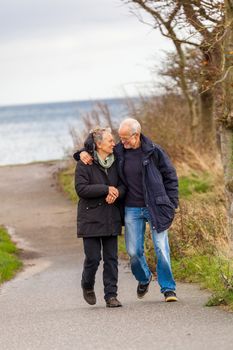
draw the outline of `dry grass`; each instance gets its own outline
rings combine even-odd
[[[182,151],[183,154],[186,146],[190,147],[191,134],[188,119],[188,111],[181,97],[174,95],[165,95],[167,96],[154,97],[147,99],[141,99],[139,108],[134,110],[132,116],[139,120],[142,126],[143,133],[145,134],[155,142],[161,145],[169,154],[173,159],[177,159]]]
[[[211,151],[201,143],[200,138],[195,130],[195,137],[193,136],[194,130],[190,127],[191,123],[188,108],[185,101],[181,96],[173,94],[167,94],[167,95],[151,97],[146,99],[142,97],[137,107],[131,108],[129,112],[131,116],[135,118],[141,123],[143,132],[145,134],[155,142],[162,146],[166,151],[176,166],[180,174],[188,174],[190,171],[195,170],[203,172],[209,170],[218,172],[221,171],[221,160],[217,148]]]
[[[171,248],[173,256],[177,259],[185,256],[200,255],[217,255],[221,252],[227,252],[229,245],[229,239],[226,228],[227,227],[225,207],[221,205],[208,204],[204,201],[199,201],[196,199],[191,201],[181,200],[179,209],[170,231]]]

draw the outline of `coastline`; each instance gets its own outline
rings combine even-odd
[[[12,168],[13,167],[19,167],[28,166],[36,164],[48,164],[54,165],[54,164],[68,161],[68,157],[67,159],[56,159],[46,160],[34,161],[26,163],[22,163],[6,164],[0,165],[0,168],[4,168],[8,167]]]

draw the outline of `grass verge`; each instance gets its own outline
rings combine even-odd
[[[199,175],[196,173],[192,173],[188,176],[181,176],[179,179],[179,194],[181,198],[185,198],[187,199],[191,197],[193,195],[199,193],[205,193],[210,192],[213,188],[213,180],[209,174],[207,173],[199,174]]]
[[[233,266],[231,260],[224,257],[211,256],[205,255],[193,255],[193,256],[181,258],[178,260],[172,259],[173,271],[176,279],[186,282],[198,282],[202,288],[207,289],[213,293],[206,305],[211,306],[223,305],[227,306],[229,310],[233,311]]]
[[[76,202],[77,201],[77,197],[74,186],[74,174],[75,168],[76,167],[72,166],[68,168],[59,172],[58,176],[58,180],[61,187],[65,193],[67,193],[72,202]]]
[[[14,243],[11,240],[5,228],[0,226],[0,284],[4,282],[13,278],[17,271],[22,267],[22,263],[19,259],[17,255],[18,254],[18,250]]]

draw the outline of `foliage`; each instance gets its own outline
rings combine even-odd
[[[173,259],[172,261],[173,271],[176,278],[183,281],[188,282],[198,282],[202,288],[205,288],[213,292],[206,305],[209,306],[224,305],[228,305],[229,309],[233,310],[233,267],[232,262],[224,257],[220,257],[207,255],[195,255],[191,256],[185,256],[177,260]]]
[[[225,209],[223,204],[209,203],[202,198],[202,197],[191,200],[180,200],[180,207],[172,226],[170,232],[171,247],[173,255],[176,259],[182,258],[183,256],[202,255],[215,254],[219,251],[227,249],[229,243],[229,239],[226,230],[227,225]]]
[[[176,67],[176,76],[180,83],[179,84],[187,98],[192,98],[189,94],[193,88],[189,86],[189,81],[190,77],[188,68],[190,59],[189,53],[193,54],[194,50],[200,59],[194,61],[194,66],[197,62],[197,66],[200,74],[205,76],[202,80],[202,86],[198,85],[203,90],[208,87],[209,81],[206,80],[206,75],[204,72],[207,67],[209,78],[213,80],[221,71],[221,60],[219,57],[219,63],[215,58],[219,47],[222,43],[225,29],[224,24],[224,0],[201,1],[191,0],[176,0],[172,1],[168,0],[122,0],[130,5],[131,9],[142,22],[145,14],[148,14],[146,22],[154,28],[159,29],[162,35],[172,40],[176,49],[176,53],[173,67]],[[196,75],[197,80],[201,77]]]
[[[195,193],[205,193],[209,191],[213,188],[213,185],[211,177],[206,173],[202,174],[199,176],[195,173],[193,173],[189,176],[181,176],[179,179],[179,192],[180,198],[189,198]]]
[[[67,193],[70,199],[74,202],[78,201],[77,200],[77,195],[75,191],[74,184],[74,170],[75,168],[73,164],[70,167],[64,170],[61,170],[58,175],[58,179],[61,186],[65,193]]]
[[[125,242],[124,234],[123,234],[119,236],[118,237],[118,246],[119,256],[125,259],[127,258],[127,253],[126,249]]]
[[[179,160],[179,158],[183,156],[185,152],[192,144],[190,141],[191,137],[189,125],[189,117],[188,110],[184,102],[184,100],[180,95],[174,94],[167,94],[160,96],[153,96],[147,99],[141,98],[138,108],[133,109],[130,113],[130,116],[138,120],[141,124],[143,133],[164,148],[171,158],[175,161]]]
[[[8,280],[12,278],[15,274],[22,266],[22,262],[18,259],[17,255],[18,251],[14,243],[11,241],[9,236],[5,228],[1,227],[0,228],[0,284],[3,282]]]
[[[167,53],[163,69],[161,73],[168,78],[165,82],[165,91],[174,92],[181,92],[189,111],[188,118],[192,139],[199,140],[201,144],[208,146],[212,150],[213,154],[216,153],[216,125],[215,120],[218,120],[224,113],[223,103],[224,97],[222,86],[223,69],[225,60],[225,54],[223,48],[223,42],[227,32],[230,32],[225,19],[226,10],[224,4],[224,0],[199,1],[193,0],[121,0],[129,5],[131,9],[141,21],[160,31],[162,35],[171,40],[175,48],[175,53]]]

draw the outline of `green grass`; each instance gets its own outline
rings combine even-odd
[[[127,253],[125,245],[125,241],[123,233],[122,235],[119,235],[118,238],[118,250],[121,256],[126,258],[127,257]]]
[[[198,175],[194,173],[193,173],[189,176],[183,176],[179,178],[179,194],[181,198],[186,198],[186,199],[190,198],[193,194],[198,193],[198,194],[202,193],[206,193],[212,190],[213,186],[212,180],[210,176],[207,174]]]
[[[227,305],[230,310],[233,310],[233,265],[231,261],[223,257],[197,255],[193,255],[182,258],[178,260],[172,259],[172,266],[174,275],[177,280],[185,282],[195,282],[199,283],[201,287],[207,289],[213,293],[206,305],[209,306],[223,305]]]
[[[61,186],[64,191],[65,192],[67,193],[70,199],[74,202],[78,201],[77,200],[77,195],[75,191],[74,184],[74,168],[72,168],[70,169],[64,170],[59,173],[58,175],[58,179]]]
[[[5,281],[10,280],[22,266],[22,263],[17,256],[18,251],[14,243],[11,241],[9,236],[5,228],[1,227],[0,228],[0,284],[4,282]]]

